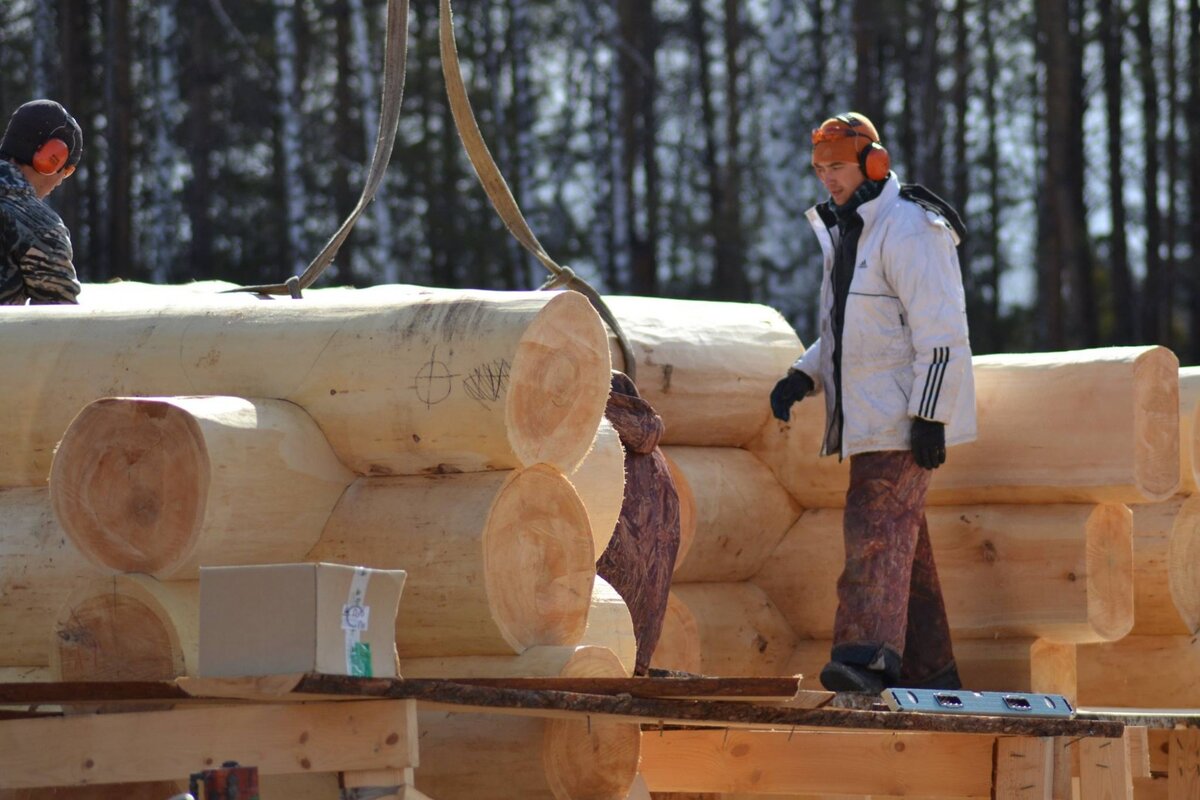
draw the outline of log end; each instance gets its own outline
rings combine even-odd
[[[169,613],[145,584],[153,579],[142,576],[116,576],[89,581],[74,590],[60,611],[55,623],[50,658],[51,673],[60,681],[136,681],[171,680],[185,674],[185,655],[177,629]]]
[[[1178,359],[1168,348],[1154,347],[1137,357],[1134,368],[1135,477],[1139,487],[1149,501],[1158,501],[1166,499],[1176,492],[1180,484],[1180,415]]]
[[[595,573],[593,546],[586,509],[568,480],[552,467],[541,464],[514,472],[500,490],[491,508],[484,536],[484,571],[487,592],[500,632],[517,653],[530,646],[572,644],[578,641],[585,629]]]
[[[697,526],[697,514],[695,494],[684,472],[675,461],[664,450],[663,454],[667,464],[678,495],[680,507],[680,543],[677,552],[673,574],[678,574],[695,539]]]
[[[590,448],[608,398],[611,381],[611,364],[605,330],[601,319],[585,297],[575,292],[562,292],[551,299],[528,327],[518,346],[511,367],[508,398],[505,412],[509,443],[522,464],[547,463],[568,474],[576,467]]]
[[[602,419],[591,449],[576,469],[569,477],[585,506],[590,522],[596,559],[607,549],[615,530],[623,503],[625,480],[624,459],[625,455],[624,448],[615,429],[607,419]]]
[[[547,781],[556,799],[567,800],[574,798],[588,798],[592,800],[625,800],[637,774],[640,755],[641,732],[638,724],[593,719],[575,720],[553,719],[546,722],[543,742]],[[563,677],[579,678],[600,677],[623,677],[625,672],[619,659],[605,647],[582,647],[577,649],[561,673]]]
[[[1090,626],[1095,635],[1106,642],[1120,639],[1129,633],[1134,623],[1134,573],[1132,514],[1128,507],[1115,504],[1098,505],[1088,518],[1086,529],[1087,609]]]
[[[148,398],[105,398],[87,405],[70,425],[54,457],[50,480],[52,505],[60,523],[75,545],[93,562],[120,572],[164,575],[183,562],[193,550],[203,516],[209,488],[209,459],[198,424],[189,414],[164,400]]]
[[[1180,618],[1189,633],[1194,634],[1200,631],[1200,496],[1192,496],[1182,504],[1173,524],[1168,546],[1168,581],[1171,597]]]

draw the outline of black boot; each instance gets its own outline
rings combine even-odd
[[[863,667],[841,663],[836,661],[830,661],[820,672],[820,682],[825,689],[836,692],[857,692],[878,695],[886,688],[884,676],[879,672]]]

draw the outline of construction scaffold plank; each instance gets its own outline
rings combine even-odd
[[[416,704],[410,701],[362,702],[351,702],[182,708],[170,710],[72,716],[0,722],[0,790],[176,779],[230,761],[256,766],[261,774],[312,773],[410,768],[417,765]]]
[[[472,686],[441,679],[382,679],[310,674],[297,677],[289,692],[281,692],[288,680],[272,685],[272,694],[258,696],[239,685],[226,683],[232,698],[314,700],[333,697],[419,700],[425,707],[456,711],[576,719],[581,715],[656,726],[672,725],[743,728],[841,728],[848,729],[976,733],[1040,736],[1121,737],[1124,725],[1119,719],[1058,719],[929,714],[822,707],[810,708],[730,701],[634,697],[626,693],[611,695],[577,693],[550,689],[526,690],[487,686]],[[181,682],[55,684],[51,683],[0,684],[0,706],[30,706],[105,701],[187,700],[194,697]],[[198,701],[220,699],[212,695],[200,696]],[[216,685],[195,683],[197,689]]]

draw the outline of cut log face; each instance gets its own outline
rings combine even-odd
[[[1111,641],[1127,634],[1133,623],[1133,568],[1132,517],[1127,507],[1115,505],[994,506],[930,507],[926,515],[951,629],[956,637],[1042,637],[1061,642]],[[836,583],[844,562],[841,509],[815,509],[804,512],[754,581],[774,600],[799,636],[830,640],[837,603]]]
[[[797,643],[797,638],[781,613],[762,590],[750,582],[677,584],[671,592],[686,606],[695,622],[699,636],[700,670],[702,674],[720,676],[774,676],[783,675]]]
[[[1135,622],[1131,633],[1138,635],[1190,635],[1200,630],[1200,497],[1179,496],[1160,503],[1133,507],[1135,603]]]
[[[1146,503],[1169,499],[1179,485],[1179,386],[1177,357],[1163,347],[1123,347],[1055,353],[977,356],[973,361],[977,400],[978,440],[950,448],[946,463],[934,473],[928,499],[933,506],[997,503]],[[824,408],[819,398],[810,398],[794,406],[790,425],[771,419],[748,446],[770,466],[786,489],[806,508],[843,506],[849,467],[833,458],[818,459],[824,425]]]
[[[741,446],[759,430],[770,414],[768,399],[772,387],[804,350],[792,326],[775,310],[763,305],[637,297],[604,297],[627,337],[637,360],[638,391],[662,417],[666,427],[663,443],[705,446]],[[611,340],[614,366],[623,369],[623,361],[615,340]]]
[[[160,582],[146,576],[126,575],[93,580],[76,588],[60,611],[52,629],[51,671],[58,681],[103,681],[172,680],[194,670],[198,653],[198,581]]]
[[[423,710],[419,712],[421,763],[414,773],[417,789],[438,800],[474,800],[485,797],[495,800],[571,800],[578,797],[599,800],[624,800],[637,774],[641,735],[638,724],[583,719],[575,720],[516,717]],[[603,648],[580,647],[558,673],[560,677],[621,677],[625,671],[613,653]]]
[[[1180,453],[1180,483],[1179,492],[1183,494],[1200,494],[1200,366],[1179,369],[1180,395],[1180,432],[1181,436]]]
[[[753,454],[738,448],[672,446],[665,449],[691,486],[704,486],[704,491],[695,498],[695,535],[685,559],[677,562],[673,578],[677,583],[745,580],[756,574],[800,514],[800,508],[782,487],[768,468]]]
[[[405,569],[408,576],[397,620],[397,648],[401,658],[461,655],[507,655],[537,644],[557,645],[577,642],[584,632],[595,572],[588,516],[574,488],[560,473],[544,464],[519,471],[370,479],[359,479],[346,491],[331,516],[321,540],[304,560],[356,564],[379,569]]]
[[[87,404],[102,397],[201,394],[284,399],[302,406],[320,426],[340,460],[359,475],[382,475],[506,469],[542,462],[570,472],[588,451],[608,397],[611,369],[604,326],[586,299],[577,293],[521,293],[396,289],[354,292],[299,303],[235,301],[217,298],[154,309],[61,307],[16,309],[0,318],[0,335],[7,344],[0,356],[2,374],[26,376],[0,385],[0,403],[19,417],[0,434],[0,485],[40,485],[49,475],[52,453],[72,418]]]
[[[636,664],[637,644],[634,624],[627,604],[617,591],[601,577],[597,576],[594,583],[586,628],[579,644],[608,648],[616,655],[625,669],[627,676],[633,676]]]
[[[697,506],[694,493],[686,474],[672,458],[665,448],[662,451],[678,495],[680,507],[680,543],[677,552],[673,577],[685,561],[695,539],[697,520]]]
[[[214,397],[112,398],[89,403],[68,429],[53,461],[50,492],[57,516],[75,545],[96,563],[117,571],[151,574],[161,578],[196,579],[200,565],[231,565],[298,561],[316,543],[337,500],[355,476],[337,460],[319,428],[301,408],[285,401]]]
[[[91,563],[69,540],[54,517],[47,488],[24,487],[0,489],[0,666],[45,666],[49,664],[51,645],[50,623],[73,589],[82,582],[101,577],[105,572]]]
[[[688,607],[672,589],[669,595],[662,631],[651,661],[651,668],[679,671],[696,674],[701,673],[701,649],[700,636],[696,619]]]
[[[592,448],[569,477],[585,507],[590,521],[596,560],[604,552],[611,540],[618,522],[623,502],[625,481],[624,460],[625,452],[615,428],[606,419],[602,419]]]

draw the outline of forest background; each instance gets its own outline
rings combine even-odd
[[[875,120],[901,180],[922,183],[960,208],[970,232],[960,251],[974,351],[981,353],[1144,343],[1167,344],[1189,365],[1200,358],[1200,0],[455,0],[456,25],[469,91],[486,138],[536,233],[551,254],[607,293],[756,301],[782,310],[806,342],[813,338],[821,258],[802,212],[824,196],[809,167],[810,131],[829,115],[854,108]],[[86,136],[82,168],[50,198],[72,232],[82,280],[277,282],[304,269],[358,200],[378,124],[386,0],[4,0],[0,5],[0,116],[35,96],[59,98],[80,121]],[[412,0],[408,73],[399,134],[387,179],[323,282],[362,285],[388,282],[496,289],[535,288],[545,273],[508,235],[470,171],[450,117],[437,53],[437,0]]]

